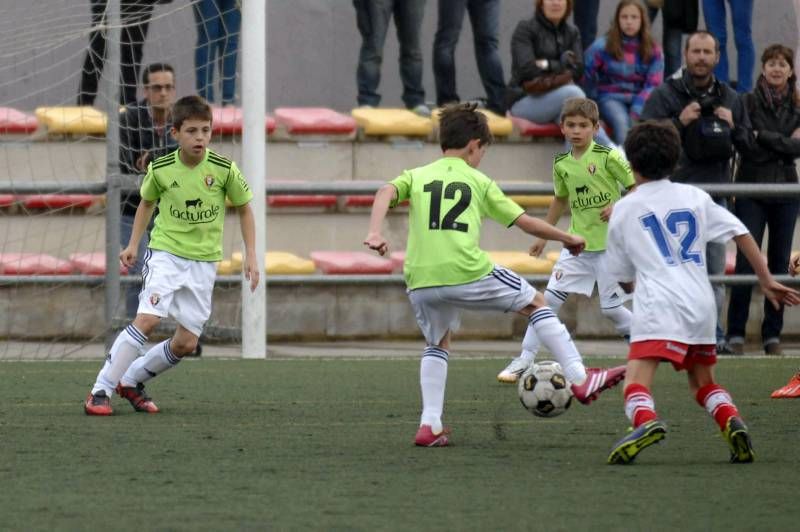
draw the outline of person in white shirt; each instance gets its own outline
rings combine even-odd
[[[674,126],[667,122],[646,121],[634,127],[626,139],[624,148],[639,188],[616,203],[609,225],[607,249],[607,270],[629,294],[635,288],[630,347],[624,393],[625,412],[635,430],[615,444],[608,458],[610,465],[631,463],[640,451],[665,437],[666,425],[658,418],[650,390],[657,367],[661,361],[671,362],[676,370],[687,370],[690,391],[718,424],[731,449],[731,463],[753,462],[754,454],[748,431],[728,391],[715,381],[713,367],[716,362],[715,339],[716,313],[714,295],[707,275],[705,249],[708,242],[724,242],[733,239],[753,267],[765,296],[775,305],[792,305],[800,303],[800,294],[774,280],[754,240],[745,227],[732,213],[716,204],[707,193],[693,186],[672,182],[668,179],[680,156],[680,138]]]

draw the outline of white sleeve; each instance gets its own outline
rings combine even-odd
[[[705,208],[706,225],[705,230],[706,234],[705,237],[707,241],[724,243],[736,236],[749,233],[749,231],[738,218],[725,208],[715,203],[710,196],[706,195]]]
[[[623,220],[624,212],[620,212],[618,205],[611,217],[609,224],[605,257],[607,270],[610,277],[619,282],[631,282],[635,280],[635,268],[630,259],[630,254],[626,251],[625,246],[624,230],[625,220]]]

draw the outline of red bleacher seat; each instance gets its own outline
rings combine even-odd
[[[229,135],[234,134],[241,134],[243,127],[243,114],[241,108],[237,107],[222,107],[212,106],[212,133]],[[273,133],[276,127],[276,120],[272,117],[268,115],[265,119],[265,126],[268,134]]]
[[[54,209],[77,208],[88,208],[96,201],[98,201],[99,196],[88,194],[38,194],[23,196],[20,198],[23,206],[30,209]]]
[[[72,273],[72,265],[66,261],[46,254],[32,253],[0,253],[0,274],[7,275],[67,275]]]
[[[35,116],[7,107],[0,107],[0,133],[4,133],[21,134],[30,133],[36,130],[38,126],[38,122]]]
[[[74,253],[69,256],[69,262],[74,270],[85,275],[105,275],[106,271],[106,258],[104,252],[89,252],[87,253]],[[120,263],[120,274],[127,274],[127,268]]]
[[[405,251],[390,252],[390,259],[393,263],[395,270],[402,271],[404,263],[405,257]]]
[[[374,196],[370,195],[349,195],[344,197],[344,207],[371,207],[374,200]]]
[[[521,136],[528,137],[562,137],[560,128],[556,123],[539,124],[522,118],[509,115],[515,127],[519,132]]]
[[[311,259],[319,270],[326,274],[389,274],[393,272],[394,265],[391,260],[366,252],[347,252],[325,251],[317,251],[310,254]]]
[[[15,196],[11,194],[0,194],[0,207],[6,207],[10,206],[14,204],[16,200]]]
[[[272,207],[335,207],[337,203],[337,197],[334,195],[269,195],[267,198],[267,204]]]
[[[348,134],[354,133],[358,127],[356,121],[351,117],[326,108],[292,108],[286,107],[275,109],[275,118],[277,122],[285,127],[288,133],[295,134],[321,134],[325,135]]]

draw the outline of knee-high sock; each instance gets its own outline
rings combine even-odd
[[[139,354],[139,351],[147,340],[146,336],[131,323],[116,338],[96,379],[92,391],[93,395],[101,390],[105,391],[107,396],[111,397],[122,376]]]
[[[540,349],[541,343],[533,327],[529,324],[526,330],[522,343],[522,349],[520,357],[532,362]],[[560,309],[567,297],[568,293],[548,289],[543,293],[548,307],[557,315]]]
[[[645,423],[652,420],[657,419],[653,398],[648,388],[639,384],[629,384],[624,391],[624,403],[625,413],[631,422],[632,426],[636,428]]]
[[[616,330],[621,336],[628,337],[630,333],[632,315],[631,311],[621,304],[620,306],[600,310],[602,314],[613,322]]]
[[[448,359],[449,355],[446,350],[433,346],[427,346],[423,352],[420,367],[420,383],[423,406],[420,425],[430,425],[434,433],[442,431],[442,416],[447,375]]]
[[[540,341],[554,356],[556,360],[563,368],[565,377],[572,383],[580,385],[585,381],[587,374],[580,354],[575,346],[567,329],[549,307],[543,307],[532,313],[529,319],[529,328],[533,328]]]
[[[134,361],[122,377],[120,382],[127,387],[134,387],[139,383],[143,383],[177,365],[182,359],[173,354],[170,347],[170,338],[151,348],[144,356]]]
[[[721,430],[725,430],[728,419],[732,416],[739,416],[738,410],[733,402],[729,393],[721,386],[717,384],[709,384],[699,389],[696,396],[697,402],[714,418]]]

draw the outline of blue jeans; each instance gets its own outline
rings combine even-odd
[[[735,200],[734,213],[746,226],[760,247],[763,241],[765,228],[768,228],[769,236],[767,255],[769,271],[775,274],[785,273],[791,252],[793,234],[800,204],[797,200],[774,200],[742,197]],[[740,343],[744,343],[752,290],[752,286],[732,286],[728,311],[728,339]],[[776,310],[765,297],[764,304],[764,318],[761,329],[761,339],[764,344],[779,341],[783,326],[783,308]],[[736,262],[736,274],[753,274],[753,269],[742,253],[738,251]]]
[[[197,26],[197,42],[195,52],[196,89],[198,94],[210,102],[214,101],[213,81],[214,61],[218,62],[221,77],[222,93],[222,104],[232,104],[235,97],[235,86],[239,36],[241,24],[241,14],[237,0],[200,0],[192,6]]]
[[[487,98],[487,107],[498,114],[505,115],[505,85],[502,65],[498,50],[498,38],[500,15],[500,0],[438,0],[438,20],[433,49],[433,67],[436,85],[437,105],[441,106],[448,103],[460,101],[456,88],[456,76],[454,54],[461,30],[465,11],[468,11],[473,32],[476,61],[481,79]]]
[[[408,109],[424,103],[425,99],[424,89],[422,84],[423,64],[420,42],[420,29],[424,13],[425,0],[353,0],[356,13],[357,26],[362,38],[357,70],[358,104],[376,106],[380,104],[381,96],[377,91],[380,81],[384,45],[390,19],[394,16],[400,48],[400,74],[403,85],[402,99]]]
[[[579,0],[574,2],[573,13],[573,19],[580,32],[582,48],[585,50],[594,42],[597,34],[597,24],[599,8],[599,0]]]
[[[619,145],[623,144],[629,130],[632,126],[632,120],[630,114],[630,105],[612,97],[606,96],[599,96],[597,101],[601,119],[605,121],[613,130],[613,141]]]
[[[136,316],[139,302],[139,293],[141,289],[141,283],[128,285],[127,284],[125,292],[125,306],[126,318],[132,318]],[[137,260],[133,267],[128,269],[128,275],[140,275],[143,267],[143,261],[145,253],[149,244],[149,227],[142,237],[137,252]],[[131,236],[134,218],[134,216],[122,214],[120,221],[120,244],[123,249],[127,246]]]
[[[737,53],[737,92],[742,93],[752,92],[753,87],[753,76],[755,60],[755,52],[752,33],[753,0],[727,0],[730,7],[732,17],[734,37]],[[729,79],[729,66],[727,54],[727,30],[725,0],[703,0],[703,13],[708,30],[717,37],[720,43],[720,60],[715,70],[715,75],[719,80],[727,83]]]
[[[707,274],[712,275],[723,274],[725,270],[726,258],[726,245],[722,243],[712,242],[708,242],[706,248],[706,254]],[[725,285],[721,284],[712,285],[717,311],[717,317],[716,336],[718,344],[724,340],[724,331],[720,325],[725,296]],[[714,202],[723,207],[728,208],[728,202],[727,198],[715,198]]]
[[[664,79],[669,77],[682,67],[682,44],[683,34],[682,29],[670,26],[664,20],[662,38],[662,44],[664,52]],[[660,11],[656,8],[652,8],[648,7],[648,16],[652,26],[652,24]]]

